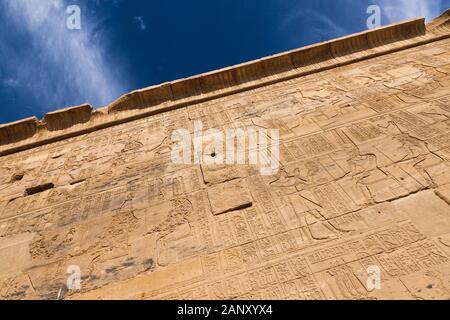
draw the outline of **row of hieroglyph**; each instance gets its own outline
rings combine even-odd
[[[429,33],[390,44],[392,51],[368,58],[363,51],[353,53],[360,60],[317,69],[311,73],[258,85],[251,89],[234,88],[233,94],[223,92],[212,99],[194,95],[186,105],[144,108],[99,115],[73,127],[71,121],[84,107],[75,110],[72,119],[57,113],[44,124],[26,122],[23,139],[14,139],[16,130],[23,130],[24,122],[3,126],[0,130],[3,143],[0,165],[0,297],[4,299],[80,299],[84,298],[195,299],[323,299],[450,298],[450,119],[450,44],[447,15],[427,29],[441,32],[431,42]],[[255,127],[280,130],[280,169],[277,174],[264,176],[253,165],[225,165],[178,164],[171,162],[172,132],[183,127],[192,133],[194,121],[201,121],[204,127],[221,129]],[[368,268],[376,266],[380,272],[380,288],[367,288]],[[74,290],[67,287],[68,269],[79,272],[79,286]],[[420,30],[420,22],[413,22],[414,28]]]

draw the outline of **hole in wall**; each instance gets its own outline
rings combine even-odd
[[[24,178],[24,174],[22,173],[16,173],[18,174],[14,174],[12,177],[10,182],[12,183],[20,181]]]
[[[48,183],[46,184],[40,185],[35,187],[27,188],[25,191],[25,196],[28,196],[40,193],[54,188],[54,184],[52,183]]]
[[[82,184],[86,182],[86,179],[78,179],[80,180],[75,180],[71,182],[70,183],[71,186],[74,186]]]

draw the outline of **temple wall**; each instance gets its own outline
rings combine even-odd
[[[42,120],[31,118],[0,126],[0,298],[7,299],[307,299],[383,299],[450,298],[450,33],[448,12],[427,26],[419,19],[335,40],[218,71],[133,92],[104,108],[95,111],[89,104],[48,113]],[[268,156],[275,156],[278,167],[274,174],[262,174],[258,164],[209,164],[196,162],[180,164],[173,161],[173,132],[182,128],[195,137],[195,123],[201,123],[206,145],[209,130],[279,130],[279,153],[269,149]],[[367,289],[368,268],[376,266],[381,271],[381,289]],[[73,270],[81,276],[78,290],[66,289]],[[205,147],[201,157],[218,157]],[[251,153],[251,143],[246,139],[244,152]]]

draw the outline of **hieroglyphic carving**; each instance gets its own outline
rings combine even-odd
[[[224,299],[334,299],[413,298],[411,287],[423,274],[440,279],[449,264],[448,236],[450,232],[448,189],[450,184],[449,89],[448,38],[323,71],[238,92],[178,108],[13,153],[0,158],[0,258],[12,264],[0,267],[0,297],[7,299],[38,298],[57,299],[68,265],[79,265],[82,271],[82,289],[78,292],[64,292],[65,298]],[[275,128],[280,131],[280,170],[272,176],[262,176],[251,165],[176,165],[170,161],[172,131],[178,129],[194,130],[193,121],[201,121],[205,130],[250,127]],[[376,265],[381,269],[384,289],[379,292],[366,289],[367,267]]]

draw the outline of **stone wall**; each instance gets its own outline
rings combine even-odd
[[[97,110],[85,105],[49,113],[41,121],[32,118],[0,126],[0,297],[4,299],[82,299],[86,298],[141,299],[283,299],[450,298],[450,38],[448,11],[426,27],[423,19],[413,20],[300,49],[210,73],[133,92],[104,108]],[[277,128],[280,135],[279,172],[263,176],[254,165],[175,164],[171,159],[172,133],[181,127],[193,133],[195,121],[201,121],[205,129]],[[376,266],[381,273],[381,289],[367,289],[368,268]],[[66,284],[73,270],[80,272],[80,288],[69,291]]]

